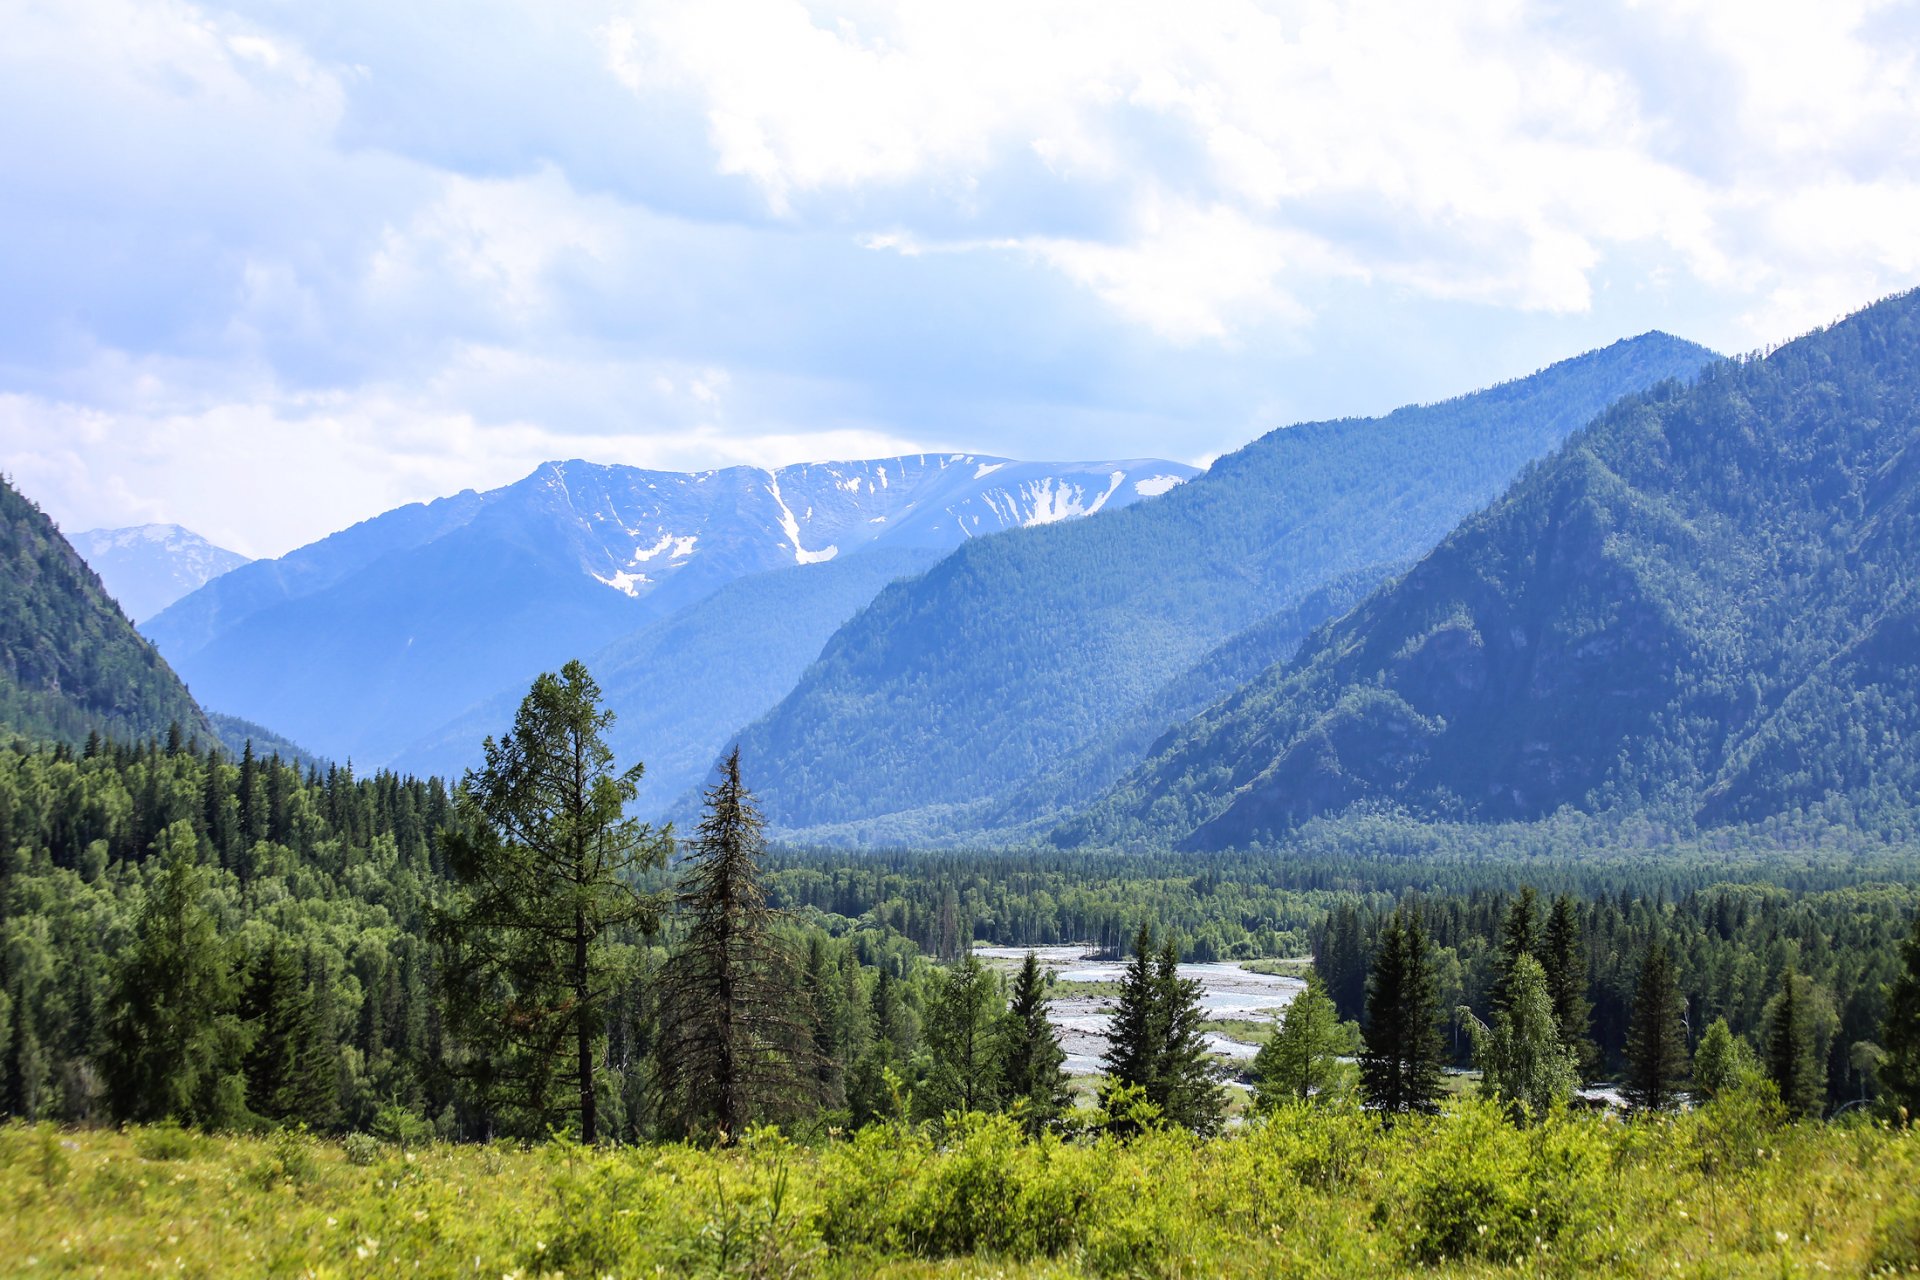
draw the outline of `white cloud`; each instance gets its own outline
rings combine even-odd
[[[288,7],[269,0],[68,0],[10,11],[1,64],[0,279],[0,448],[27,488],[72,522],[173,518],[272,551],[397,502],[505,480],[562,453],[688,467],[948,446],[1001,453],[1210,455],[1297,413],[1384,408],[1383,397],[1433,398],[1656,324],[1732,350],[1784,339],[1920,277],[1920,21],[1911,0],[1641,0],[1574,6],[1531,0],[1189,0],[904,0],[427,0]]]
[[[681,85],[701,97],[719,167],[751,178],[782,217],[841,216],[933,191],[996,234],[947,236],[952,247],[1023,249],[1169,339],[1228,338],[1237,318],[1305,317],[1291,299],[1301,284],[1331,277],[1380,281],[1436,297],[1547,312],[1585,311],[1610,254],[1662,252],[1707,286],[1778,293],[1771,315],[1808,284],[1773,280],[1769,265],[1798,241],[1751,216],[1868,159],[1873,202],[1904,204],[1917,189],[1907,165],[1885,165],[1889,152],[1915,154],[1917,29],[1912,8],[1864,1],[1819,7],[1698,0],[1592,11],[1608,39],[1575,39],[1556,7],[1494,0],[1458,5],[1200,0],[1185,5],[1029,0],[814,7],[797,0],[712,0],[696,5],[640,2],[610,28],[609,61],[630,86]],[[1026,154],[1040,156],[1058,185],[1121,183],[1125,236],[1005,234],[983,189]],[[1873,278],[1888,288],[1913,275],[1905,230],[1877,220],[1831,279]],[[1719,78],[1734,99],[1707,103],[1676,95],[1643,54],[1652,41]],[[1168,226],[1211,226],[1223,232],[1206,250]],[[891,248],[930,248],[939,237],[901,227]],[[1237,254],[1241,280],[1220,268]]]

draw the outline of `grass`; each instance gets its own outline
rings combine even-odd
[[[25,1276],[586,1276],[695,1275],[936,1277],[1522,1275],[1745,1277],[1853,1275],[1920,1269],[1920,1138],[1879,1124],[1783,1125],[1763,1104],[1738,1102],[1640,1123],[1573,1114],[1520,1130],[1484,1104],[1455,1103],[1444,1116],[1385,1127],[1364,1113],[1294,1110],[1212,1141],[1162,1131],[1135,1140],[1025,1141],[1004,1118],[969,1117],[941,1131],[876,1128],[809,1149],[764,1132],[724,1153],[674,1146],[588,1151],[563,1141],[531,1147],[427,1146],[410,1152],[366,1142],[8,1126],[0,1134],[0,1271]]]

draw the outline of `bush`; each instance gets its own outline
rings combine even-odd
[[[187,1160],[195,1154],[196,1138],[173,1121],[167,1121],[138,1131],[135,1136],[135,1150],[144,1159],[158,1162]]]
[[[384,1145],[376,1138],[369,1134],[356,1132],[348,1135],[342,1141],[343,1154],[348,1163],[357,1167],[371,1167],[379,1159]]]
[[[1909,1192],[1905,1198],[1888,1207],[1878,1218],[1872,1236],[1869,1271],[1876,1274],[1920,1273],[1920,1198]]]
[[[1518,1263],[1538,1255],[1578,1258],[1599,1226],[1605,1192],[1601,1181],[1602,1159],[1591,1130],[1557,1111],[1528,1131],[1508,1125],[1495,1103],[1466,1099],[1425,1123],[1404,1203],[1406,1247],[1413,1260],[1424,1263],[1475,1257]]]

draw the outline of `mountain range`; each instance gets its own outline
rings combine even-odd
[[[1416,818],[1533,819],[1561,809],[1646,811],[1704,827],[1795,814],[1891,834],[1920,827],[1920,301],[1917,292],[1890,299],[1762,358],[1716,364],[1689,387],[1671,383],[1618,403],[1387,587],[1313,634],[1297,653],[1168,735],[1092,812],[1057,833],[1062,843],[1139,839],[1209,848],[1276,842],[1306,819],[1360,805],[1394,805]]]
[[[200,535],[175,524],[148,524],[123,528],[89,530],[72,536],[72,545],[96,573],[130,619],[137,622],[151,617],[219,575],[250,562],[248,557],[215,545]]]
[[[282,558],[236,567],[163,611],[148,629],[193,677],[195,699],[43,512],[0,485],[0,725],[25,737],[159,736],[173,723],[197,737],[344,757],[360,743],[451,773],[508,722],[528,674],[585,651],[617,713],[617,755],[651,765],[648,809],[683,812],[716,751],[737,737],[762,805],[783,838],[850,842],[1050,839],[1060,845],[1239,848],[1281,845],[1305,822],[1355,811],[1454,823],[1529,821],[1565,812],[1644,814],[1697,829],[1795,819],[1907,837],[1920,828],[1920,292],[1889,299],[1762,357],[1730,360],[1653,333],[1449,402],[1270,432],[1200,474],[1172,463],[1025,464],[958,454],[687,475],[558,462],[507,488],[398,509]]]
[[[843,616],[898,572],[915,572],[952,547],[1001,530],[1051,525],[1167,492],[1196,471],[1168,460],[1039,464],[972,455],[944,454],[794,466],[673,473],[575,461],[546,464],[516,484],[397,509],[274,560],[253,562],[214,580],[151,619],[144,628],[209,706],[264,724],[322,756],[454,771],[477,754],[479,735],[454,740],[449,722],[501,699],[509,712],[533,675],[676,619],[732,583],[780,570],[813,569],[821,601],[772,619],[764,654],[707,658],[680,648],[669,659],[718,678],[762,660],[783,688]],[[627,650],[632,699],[614,689],[615,710],[650,707],[663,686],[639,648]]]
[[[917,842],[1030,837],[1093,800],[1141,758],[1158,735],[1290,653],[1304,635],[1441,540],[1456,523],[1499,495],[1521,471],[1622,396],[1693,375],[1717,357],[1702,347],[1653,332],[1549,367],[1531,376],[1440,404],[1408,407],[1385,417],[1294,425],[1265,434],[1159,500],[1079,522],[968,543],[920,577],[891,585],[837,631],[789,695],[740,737],[767,818],[785,838],[810,841]]]

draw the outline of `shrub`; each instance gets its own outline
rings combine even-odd
[[[378,1160],[383,1149],[383,1144],[370,1134],[356,1132],[346,1136],[342,1142],[343,1154],[348,1163],[357,1167],[370,1167]]]
[[[1878,1218],[1872,1236],[1869,1270],[1877,1274],[1899,1274],[1920,1272],[1920,1198],[1910,1192],[1906,1197],[1889,1206]]]
[[[1539,1255],[1579,1257],[1598,1225],[1603,1202],[1601,1143],[1595,1142],[1594,1122],[1571,1121],[1562,1110],[1527,1132],[1507,1124],[1494,1103],[1464,1100],[1426,1124],[1414,1142],[1419,1151],[1405,1195],[1405,1242],[1412,1259],[1425,1263],[1472,1257],[1518,1262]]]
[[[134,1148],[143,1159],[156,1162],[186,1160],[195,1154],[196,1138],[171,1120],[136,1131]]]

